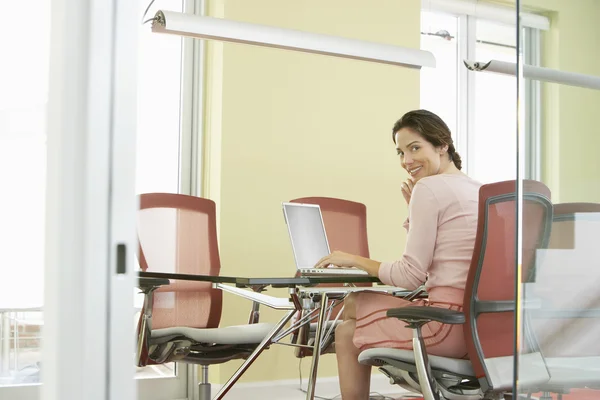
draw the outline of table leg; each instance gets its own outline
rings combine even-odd
[[[222,387],[215,397],[214,399],[218,400],[224,397],[231,388],[256,359],[269,344],[270,346],[272,338],[276,336],[297,311],[295,309],[288,312],[277,324],[250,355],[232,376]]]
[[[321,350],[321,342],[323,330],[323,326],[326,321],[324,322],[329,300],[327,293],[322,293],[321,305],[315,337],[310,374],[308,383],[308,387],[306,399],[310,400],[314,399],[315,386],[317,378],[318,366]]]

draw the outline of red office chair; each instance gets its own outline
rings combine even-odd
[[[369,252],[367,232],[367,216],[366,207],[364,204],[348,200],[325,197],[305,197],[291,200],[292,203],[297,203],[314,204],[319,205],[321,210],[331,252],[337,250],[369,258]],[[368,282],[367,286],[372,286]]]
[[[222,308],[222,292],[207,282],[173,281],[162,286],[151,279],[146,279],[147,285],[139,285],[145,294],[144,305],[138,325],[138,366],[167,363],[174,361],[201,365],[204,369],[202,376],[207,377],[206,366],[221,363],[234,359],[247,358],[275,326],[269,323],[259,323],[219,328]],[[150,193],[140,195],[140,208],[138,216],[139,261],[142,271],[206,275],[217,276],[220,271],[220,260],[217,241],[216,218],[216,206],[212,200],[178,194]],[[201,381],[201,399],[210,399],[210,384]]]
[[[341,251],[369,258],[369,252],[367,232],[367,219],[366,206],[361,203],[342,199],[325,197],[305,197],[291,200],[293,203],[316,204],[320,206],[329,245],[331,251]],[[292,343],[305,345],[314,339],[316,331],[316,323],[311,323],[298,330],[292,337]],[[312,354],[312,349],[301,347],[296,347],[295,355],[298,359]],[[335,307],[332,312],[333,316],[337,315],[341,308],[341,304]],[[355,286],[371,287],[372,283],[360,283]],[[339,284],[322,284],[318,286],[339,287]],[[333,346],[329,346],[325,351],[333,353]],[[303,317],[305,315],[298,315],[296,319]]]
[[[393,382],[423,394],[426,400],[439,398],[472,400],[484,398],[500,398],[504,393],[513,391],[513,367],[516,260],[516,206],[515,181],[506,181],[481,186],[479,197],[479,209],[476,239],[464,297],[464,312],[431,307],[408,307],[389,310],[386,315],[404,320],[414,331],[413,350],[374,348],[362,352],[359,357],[360,363],[378,366]],[[549,189],[540,182],[525,180],[523,198],[523,220],[522,255],[522,276],[519,281],[528,282],[535,274],[535,260],[536,250],[546,248],[551,228],[552,212]],[[427,355],[420,328],[431,320],[451,324],[463,324],[469,359],[457,359]],[[542,355],[532,346],[520,356],[520,387],[535,386],[548,381],[549,377]]]

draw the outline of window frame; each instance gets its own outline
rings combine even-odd
[[[202,168],[203,162],[204,123],[205,75],[206,41],[185,37],[183,41],[181,92],[181,109],[180,148],[179,193],[195,196],[202,196],[203,180]],[[206,0],[184,0],[185,12],[203,16],[207,11]]]
[[[490,5],[486,5],[485,13],[479,13],[476,5],[460,0],[422,0],[422,11],[426,12],[450,15],[457,18],[457,96],[456,117],[457,125],[454,134],[455,147],[460,154],[464,154],[463,167],[467,174],[472,174],[473,165],[469,162],[475,151],[473,137],[475,130],[475,76],[473,71],[469,71],[463,64],[463,60],[475,60],[477,37],[476,25],[478,20],[483,21],[498,22],[506,24],[506,13],[509,8]],[[526,110],[525,114],[526,152],[525,179],[541,180],[541,100],[540,83],[536,81],[526,80],[524,89]],[[539,66],[541,57],[541,38],[540,29],[548,29],[549,23],[545,17],[529,13],[521,13],[523,36],[523,40],[521,44],[525,63],[534,66]],[[498,18],[494,18],[494,9],[498,14]],[[515,59],[517,55],[517,49],[515,49]],[[515,21],[514,28],[518,29]]]

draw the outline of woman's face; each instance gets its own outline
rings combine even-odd
[[[409,128],[401,128],[395,135],[397,152],[400,157],[401,165],[409,174],[415,183],[422,178],[433,175],[438,174],[441,169],[441,156],[439,148],[434,147],[431,143],[427,141],[419,134]]]

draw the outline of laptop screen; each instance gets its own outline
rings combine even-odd
[[[283,207],[296,263],[297,269],[306,268],[312,268],[323,257],[330,253],[319,205],[290,203],[283,203]]]

